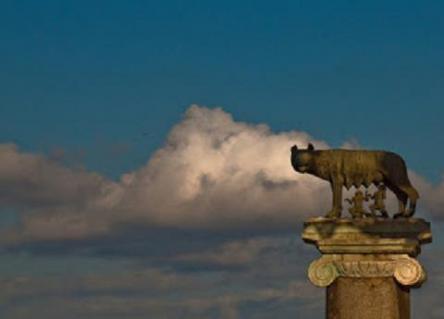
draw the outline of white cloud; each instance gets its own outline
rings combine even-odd
[[[432,214],[433,216],[440,217],[444,216],[444,178],[438,185],[434,185],[428,181],[423,177],[414,172],[410,171],[409,175],[413,184],[417,188],[420,195],[419,203],[424,207],[426,211]]]
[[[104,194],[112,184],[100,175],[79,169],[74,170],[65,167],[55,161],[50,160],[42,155],[20,152],[14,144],[0,144],[0,204],[5,205],[25,205],[29,207],[73,206],[87,203]]]
[[[321,147],[328,147],[324,142],[315,140],[304,132],[292,132],[275,134],[265,125],[251,125],[234,121],[230,115],[222,110],[191,106],[180,123],[173,128],[164,147],[158,150],[143,168],[123,175],[120,182],[116,183],[94,173],[67,168],[40,155],[21,152],[13,145],[1,145],[0,188],[9,190],[4,192],[1,201],[5,204],[23,207],[21,228],[2,234],[6,240],[76,238],[109,231],[115,224],[137,222],[157,226],[194,227],[242,227],[267,223],[284,224],[298,221],[301,217],[320,213],[328,198],[327,186],[313,177],[296,174],[291,168],[289,158],[291,146],[296,143],[301,147],[310,141]]]
[[[330,191],[327,183],[309,175],[295,173],[290,164],[290,148],[294,143],[303,148],[310,141],[318,148],[329,148],[325,142],[317,140],[303,132],[293,132],[273,133],[265,124],[253,125],[234,121],[231,115],[218,108],[210,109],[193,105],[188,109],[182,121],[172,129],[164,146],[154,153],[146,165],[137,170],[123,175],[118,183],[92,172],[68,168],[43,156],[19,151],[15,145],[9,144],[0,145],[0,203],[19,208],[21,213],[21,227],[8,230],[1,235],[4,241],[17,241],[41,239],[82,238],[87,236],[106,233],[121,223],[140,223],[152,226],[163,226],[205,228],[280,226],[299,223],[302,218],[324,214],[330,203]],[[444,183],[435,188],[415,173],[413,177],[422,194],[423,204],[433,212],[440,212],[444,190]],[[348,147],[356,147],[357,142],[343,144]]]
[[[219,109],[214,110],[192,106],[187,112],[183,121],[173,128],[165,146],[155,153],[147,165],[138,171],[125,175],[122,179],[127,190],[123,205],[143,215],[151,215],[152,220],[161,224],[194,226],[201,225],[214,226],[230,224],[238,225],[264,220],[272,221],[276,219],[290,221],[299,215],[312,213],[320,208],[325,198],[322,194],[325,188],[322,182],[308,176],[299,175],[292,171],[290,164],[290,147],[295,143],[302,145],[313,139],[304,133],[292,132],[274,135],[264,124],[255,126],[233,121],[230,115]],[[316,199],[312,195],[320,192],[321,196]],[[325,143],[313,141],[322,147]]]

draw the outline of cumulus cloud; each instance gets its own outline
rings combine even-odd
[[[294,132],[273,134],[266,125],[251,125],[234,121],[230,115],[220,109],[210,109],[193,106],[186,112],[183,121],[173,128],[164,147],[154,154],[146,166],[137,171],[123,176],[122,183],[127,190],[123,205],[143,215],[150,214],[156,222],[169,225],[217,225],[253,223],[257,221],[290,221],[298,218],[298,215],[310,213],[320,209],[324,199],[322,195],[325,188],[324,184],[308,176],[299,175],[292,171],[289,162],[291,144],[297,143],[301,146],[314,139],[304,133]],[[325,147],[326,143],[315,141],[321,147]],[[321,193],[318,197],[310,196]]]
[[[444,217],[444,179],[440,180],[442,181],[436,185],[434,185],[418,174],[414,172],[410,171],[409,175],[413,184],[418,190],[420,194],[420,203],[424,207],[426,211],[439,218]]]
[[[297,131],[274,133],[265,124],[253,125],[236,121],[220,108],[212,109],[193,105],[186,112],[183,119],[171,131],[164,146],[155,152],[146,165],[137,170],[124,174],[117,183],[93,172],[70,168],[41,155],[22,152],[13,144],[0,144],[0,201],[2,205],[18,209],[20,216],[20,225],[1,234],[3,241],[16,242],[31,240],[72,239],[109,233],[113,229],[123,224],[139,224],[153,226],[201,228],[266,227],[281,227],[301,222],[301,218],[321,214],[328,209],[330,194],[328,184],[312,176],[295,173],[290,166],[290,147],[294,144],[304,148],[310,141],[318,148],[328,148],[327,143],[315,139],[306,133]],[[425,206],[434,212],[441,208],[444,186],[435,187],[415,174],[415,180],[423,191]],[[344,143],[346,148],[357,147],[357,141]]]
[[[317,179],[294,173],[289,164],[290,147],[295,143],[302,147],[310,141],[323,148],[327,147],[326,143],[314,139],[304,132],[273,133],[266,125],[252,125],[234,121],[231,115],[219,109],[191,106],[184,116],[183,120],[172,129],[164,146],[155,153],[143,168],[123,175],[118,183],[92,172],[68,168],[41,155],[22,152],[13,144],[2,145],[0,149],[0,187],[3,191],[0,200],[5,205],[20,207],[21,223],[19,228],[4,233],[3,237],[9,240],[76,238],[108,232],[114,226],[127,223],[142,223],[153,226],[194,227],[244,227],[248,225],[283,225],[299,221],[301,216],[317,213],[325,207],[328,197],[327,186]]]
[[[27,238],[80,238],[91,233],[103,232],[108,229],[109,222],[100,223],[95,216],[103,215],[102,211],[112,216],[112,208],[118,200],[118,195],[121,191],[121,187],[117,184],[98,174],[81,169],[74,169],[65,167],[61,164],[42,155],[22,152],[14,144],[1,144],[0,149],[0,204],[4,207],[11,207],[17,209],[20,215],[21,221],[20,225],[14,229],[7,230],[2,233],[3,239],[7,241],[14,241]]]
[[[41,155],[20,152],[15,144],[0,144],[0,205],[14,205],[32,207],[70,206],[81,205],[89,202],[106,192],[109,183],[102,176],[79,169],[75,170],[64,167],[59,163]]]

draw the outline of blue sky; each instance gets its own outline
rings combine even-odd
[[[432,149],[443,142],[440,126],[443,115],[441,86],[443,74],[442,7],[438,2],[419,3],[402,1],[382,2],[338,1],[333,2],[283,1],[272,4],[265,2],[236,2],[163,1],[159,3],[140,1],[108,1],[104,2],[54,1],[24,2],[6,1],[2,3],[1,57],[4,62],[0,82],[4,89],[1,102],[3,111],[0,126],[2,141],[15,141],[24,148],[43,151],[58,147],[74,150],[85,149],[87,166],[114,175],[142,165],[151,152],[162,144],[168,131],[190,104],[220,106],[242,121],[269,124],[274,131],[297,129],[305,131],[338,147],[346,139],[356,139],[365,147],[391,149],[400,152],[419,171],[434,180],[441,176],[442,166],[439,155],[425,163],[417,150]],[[126,144],[131,156],[121,156],[109,163],[104,144]]]
[[[211,1],[1,1],[0,6],[0,169],[1,241],[0,278],[13,292],[0,295],[6,301],[0,311],[2,318],[26,318],[39,311],[43,318],[57,318],[69,311],[74,318],[138,318],[149,312],[158,318],[198,318],[219,319],[292,317],[301,312],[307,318],[318,318],[323,311],[321,293],[306,283],[305,268],[316,253],[299,242],[300,220],[325,206],[325,191],[309,180],[304,181],[320,194],[318,203],[291,202],[293,190],[298,201],[305,193],[293,184],[277,151],[291,143],[313,141],[318,146],[340,147],[346,142],[357,143],[364,148],[392,150],[404,156],[424,196],[419,211],[441,227],[442,199],[444,95],[442,91],[444,80],[443,4],[437,1]],[[429,318],[441,318],[444,310],[431,291],[442,287],[442,244],[437,240],[433,257],[424,258],[436,280],[414,297],[414,314],[429,306]],[[248,188],[262,194],[261,204],[276,203],[276,213],[253,207],[255,196],[243,193]],[[223,144],[235,164],[227,170],[212,144]],[[260,163],[244,164],[250,148]],[[227,141],[234,135],[240,148],[228,149]],[[133,312],[118,306],[123,302],[132,305]],[[234,193],[240,197],[226,204]],[[179,167],[178,177],[170,172]],[[255,125],[264,123],[270,131]]]

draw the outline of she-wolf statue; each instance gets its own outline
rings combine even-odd
[[[333,202],[332,209],[327,213],[326,217],[331,218],[340,218],[342,211],[342,191],[344,185],[348,190],[352,186],[359,187],[363,184],[367,189],[372,183],[378,186],[382,183],[396,195],[399,203],[399,211],[393,217],[411,217],[415,212],[416,202],[419,197],[417,190],[413,187],[408,178],[406,165],[403,159],[396,153],[384,151],[331,149],[329,150],[315,150],[313,145],[309,143],[307,149],[299,149],[295,144],[291,149],[291,163],[296,172],[310,174],[330,182],[331,187],[333,194]],[[409,207],[406,206],[409,200]]]

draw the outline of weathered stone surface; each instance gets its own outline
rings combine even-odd
[[[430,224],[422,219],[375,219],[371,218],[357,219],[331,219],[322,217],[310,219],[304,223],[304,230],[302,236],[303,240],[309,243],[315,244],[321,253],[333,254],[337,253],[342,254],[351,253],[364,254],[407,254],[411,256],[416,256],[420,251],[420,245],[431,241],[431,235]]]
[[[326,254],[311,263],[308,270],[308,277],[313,284],[320,287],[326,287],[333,283],[338,277],[363,278],[373,278],[392,277],[400,284],[406,286],[418,286],[424,282],[426,278],[425,272],[421,265],[414,259],[405,254],[392,254],[382,255],[368,254],[364,255],[354,254],[343,254],[345,255],[335,254],[330,255]]]
[[[338,278],[332,285],[327,288],[327,319],[404,319],[409,318],[410,314],[409,297],[409,289],[399,285],[391,277],[379,278]]]
[[[409,288],[418,287],[426,280],[425,270],[415,258],[419,254],[421,245],[431,241],[430,224],[422,219],[374,219],[370,218],[358,219],[337,219],[315,218],[307,221],[304,225],[303,239],[308,243],[314,244],[323,255],[311,263],[308,270],[308,277],[314,285],[327,288],[327,319],[409,319]]]

